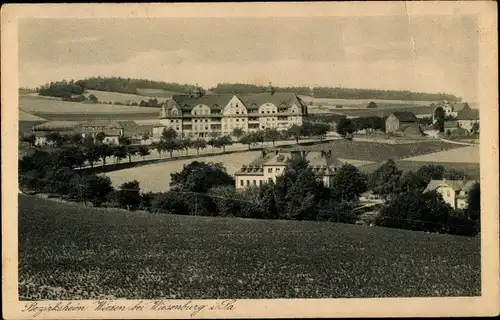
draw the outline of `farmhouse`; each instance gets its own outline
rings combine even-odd
[[[33,127],[32,130],[36,138],[35,145],[40,146],[50,144],[47,140],[47,136],[52,132],[56,132],[60,135],[67,135],[75,133],[75,128],[77,128],[80,122],[72,121],[48,121]]]
[[[431,180],[423,192],[436,191],[441,194],[445,202],[449,204],[452,208],[457,209],[463,209],[467,208],[468,204],[468,193],[474,184],[479,182],[476,180],[448,180],[445,179],[441,180]]]
[[[415,129],[415,125],[418,126],[419,121],[417,117],[411,112],[405,111],[400,112],[395,112],[390,115],[386,120],[385,124],[387,133],[397,133],[397,131],[404,131],[413,124],[413,130]]]
[[[437,120],[435,117],[435,112],[437,108],[441,107],[443,109],[445,117],[453,117],[453,118],[457,117],[458,113],[463,110],[471,110],[470,106],[466,103],[449,102],[445,100],[436,105],[436,108],[433,113],[433,120],[434,124]]]
[[[475,109],[465,109],[457,113],[456,120],[458,121],[458,125],[469,132],[472,132],[473,127],[475,123],[479,124],[479,110]]]
[[[469,131],[468,131],[463,128],[459,126],[459,124],[458,120],[451,120],[449,121],[444,121],[444,131],[447,135],[460,136],[464,136],[468,135]]]
[[[312,122],[322,122],[327,124],[331,127],[329,131],[335,132],[338,124],[342,119],[346,119],[348,117],[345,115],[339,114],[335,114],[331,113],[333,114],[320,114],[310,115],[309,117]]]
[[[169,127],[175,130],[182,136],[191,135],[195,137],[209,137],[211,132],[218,132],[224,135],[230,135],[236,127],[246,132],[251,132],[268,128],[275,128],[279,130],[285,130],[293,124],[301,125],[305,116],[307,116],[307,105],[293,92],[275,92],[270,84],[265,93],[234,94],[225,94],[203,95],[201,90],[198,86],[192,95],[175,95],[162,106],[159,118],[163,128],[157,126],[154,132],[155,136],[161,135],[163,129]]]
[[[84,137],[88,135],[94,137],[100,133],[104,133],[105,137],[103,141],[104,143],[113,144],[119,144],[119,137],[127,137],[131,139],[133,143],[140,143],[143,135],[152,133],[153,128],[150,126],[141,126],[133,121],[120,121],[98,120],[92,120],[81,123],[79,127],[79,131]]]
[[[297,148],[292,148],[284,150],[275,149],[275,150],[263,151],[263,155],[247,165],[243,165],[239,171],[235,173],[236,189],[240,190],[252,186],[259,186],[267,182],[275,182],[278,176],[283,174],[287,165],[287,161],[295,157],[302,157],[309,161],[310,166],[316,175],[318,180],[322,181],[324,185],[328,187],[331,185],[334,174],[343,163],[333,156],[331,150],[324,150],[320,151],[308,150]]]

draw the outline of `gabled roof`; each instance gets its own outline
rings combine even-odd
[[[470,110],[470,108],[467,103],[454,103],[452,106],[454,111],[458,112],[465,109],[466,110]]]
[[[464,109],[458,113],[456,117],[456,120],[479,120],[479,110],[477,109]]]
[[[176,105],[184,110],[190,110],[197,105],[203,104],[211,108],[212,110],[217,109],[221,109],[226,106],[234,95],[232,94],[218,94],[216,95],[204,95],[199,98],[194,97],[189,95],[174,95],[171,100]],[[170,109],[175,105],[167,103],[167,109]]]
[[[248,110],[257,110],[262,104],[269,103],[275,104],[277,108],[288,108],[295,104],[300,108],[304,108],[306,106],[299,97],[293,92],[275,92],[274,94],[266,93],[231,94],[224,94],[204,95],[198,98],[188,95],[175,95],[166,103],[165,108],[167,110],[172,109],[174,106],[180,108],[185,111],[191,110],[194,106],[202,104],[211,108],[211,110],[220,110],[225,107],[235,95],[244,105]]]
[[[414,113],[407,111],[399,111],[391,113],[401,122],[417,122],[419,121],[417,117],[416,117]]]
[[[238,99],[239,97],[248,109],[258,109],[262,104],[269,103],[273,103],[279,110],[280,106],[288,108],[295,104],[300,108],[305,106],[301,99],[293,92],[275,92],[275,94],[263,93],[237,94]]]
[[[424,192],[432,191],[437,189],[440,187],[447,187],[451,188],[456,192],[458,192],[465,189],[466,190],[470,189],[474,184],[478,182],[477,180],[431,180],[425,189]]]

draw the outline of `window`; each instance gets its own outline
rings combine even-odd
[[[253,185],[256,186],[257,185],[256,180],[253,180]]]
[[[275,172],[278,173],[280,173],[281,168],[280,170],[280,168],[276,168]]]
[[[273,182],[273,179],[272,178],[268,178],[268,182]]]
[[[236,122],[239,122],[239,119],[236,119]]]
[[[268,168],[268,173],[272,173],[273,171],[273,169],[272,168]]]
[[[259,180],[259,186],[262,186],[263,182],[262,180]]]
[[[246,180],[247,184],[248,187],[250,184],[250,180]]]
[[[240,186],[244,186],[244,180],[242,180],[244,179],[240,180]]]

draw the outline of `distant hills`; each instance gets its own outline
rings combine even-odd
[[[80,80],[61,81],[48,83],[35,90],[41,95],[61,97],[67,95],[80,94],[85,90],[91,90],[154,96],[160,97],[175,94],[188,94],[194,90],[195,85],[174,83],[141,79],[136,79],[116,77],[92,77]],[[311,88],[302,86],[292,87],[281,87],[277,86],[273,88],[276,92],[285,91],[293,91],[300,95],[308,96],[316,98],[349,99],[368,99],[391,100],[422,101],[438,101],[445,100],[460,102],[461,98],[451,94],[443,93],[433,93],[415,92],[403,90],[386,90],[353,88],[331,87],[315,87]],[[262,86],[250,84],[236,83],[221,83],[216,86],[207,90],[201,89],[208,94],[239,93],[257,93],[266,92],[268,86]],[[30,89],[23,88],[22,91],[26,91]]]

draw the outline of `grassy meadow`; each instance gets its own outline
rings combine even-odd
[[[29,115],[43,118],[47,120],[65,120],[72,121],[96,119],[131,120],[138,119],[152,119],[158,117],[159,111],[157,108],[117,105],[98,104],[80,103],[49,99],[42,97],[27,95],[21,95],[19,98],[19,107],[20,111],[24,116]]]
[[[480,237],[473,238],[402,230],[331,223],[162,215],[91,208],[39,199],[31,196],[19,196],[19,300],[66,300],[116,298],[121,299],[154,299],[293,298],[341,298],[475,296],[481,295],[480,258]]]

